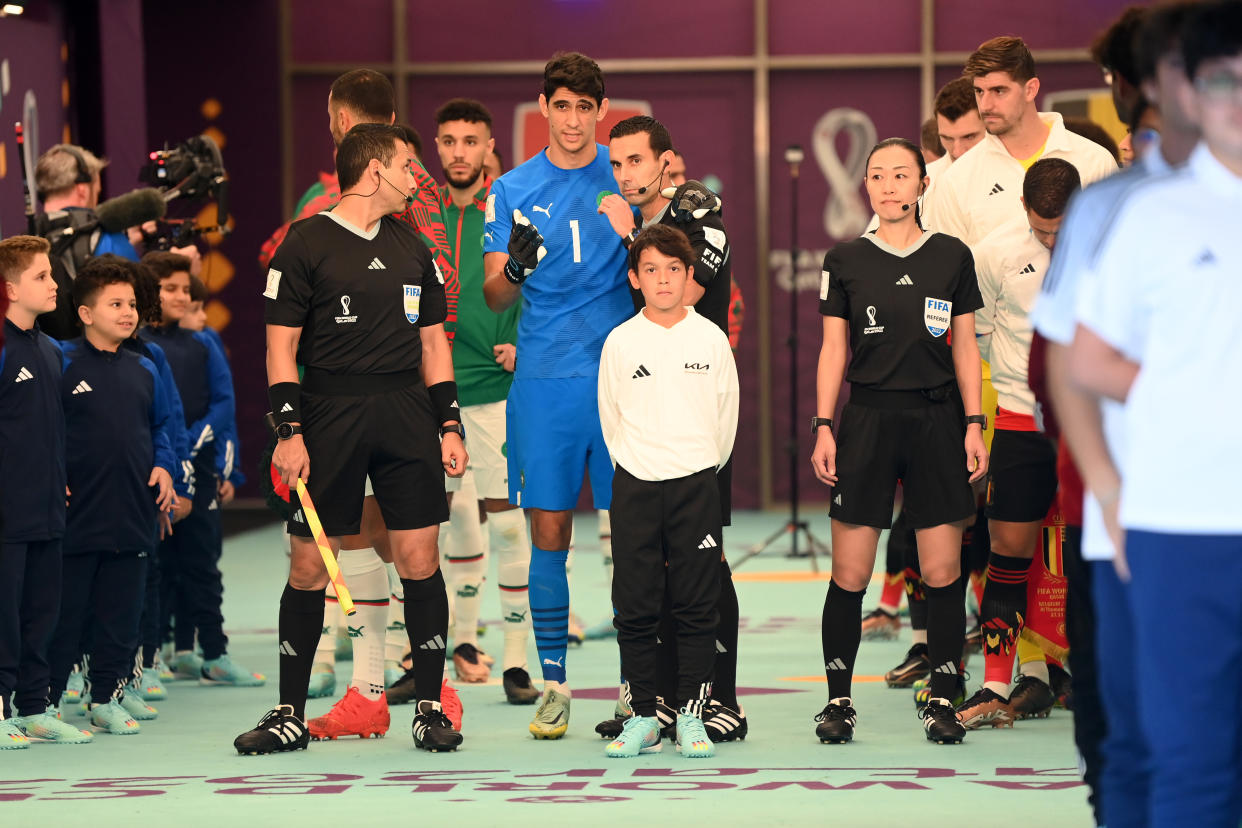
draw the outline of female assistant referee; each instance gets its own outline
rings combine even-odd
[[[965,621],[959,546],[964,524],[976,511],[970,484],[986,474],[988,458],[982,435],[980,357],[974,335],[974,311],[982,306],[972,255],[959,239],[922,229],[918,200],[929,184],[920,148],[903,138],[890,138],[874,146],[867,160],[866,185],[879,229],[834,247],[824,258],[820,295],[823,335],[817,374],[817,415],[812,422],[816,442],[811,461],[817,478],[831,488],[832,576],[823,611],[821,634],[830,701],[816,718],[816,733],[822,742],[841,743],[851,740],[857,719],[850,694],[861,631],[861,604],[872,573],[880,532],[891,525],[895,483],[902,481],[905,512],[916,536],[928,607],[928,647],[931,664],[930,701],[921,714],[927,739],[944,744],[962,742],[965,732],[950,701],[959,679]],[[851,385],[835,438],[832,419],[844,379]]]

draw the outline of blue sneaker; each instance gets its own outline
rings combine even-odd
[[[83,693],[79,695],[77,701],[71,700],[69,693],[66,691],[61,694],[58,704],[59,715],[62,719],[66,719],[71,715],[85,716],[88,714],[91,697],[90,693]]]
[[[701,717],[687,714],[684,709],[677,714],[676,731],[676,740],[677,748],[685,758],[710,758],[714,756],[715,750],[714,743],[710,740]]]
[[[160,678],[158,667],[154,665],[150,668],[144,668],[141,676],[134,689],[143,701],[160,701],[167,698],[168,693]]]
[[[81,744],[93,741],[93,735],[61,720],[56,713],[56,708],[50,706],[44,713],[15,719],[16,726],[31,740],[60,744]]]
[[[157,653],[154,660],[153,671],[158,677],[161,682],[167,682],[175,679],[175,675],[164,659],[162,653]]]
[[[25,734],[17,725],[15,720],[0,718],[0,750],[25,749],[29,747],[29,740]]]
[[[201,675],[203,660],[198,654],[192,651],[179,651],[174,654],[168,665],[175,679],[198,679]]]
[[[662,750],[662,743],[659,724],[656,717],[631,716],[624,724],[620,735],[606,746],[605,753],[608,758],[631,758],[643,754],[658,752]]]
[[[141,729],[139,724],[122,706],[118,700],[113,699],[105,704],[97,705],[90,710],[90,720],[92,725],[99,730],[115,735],[133,735],[139,733]]]
[[[218,658],[202,662],[200,684],[207,685],[228,685],[242,687],[253,687],[262,686],[267,682],[264,674],[252,673],[233,661],[226,653]]]
[[[148,721],[158,719],[158,711],[153,707],[147,704],[141,699],[140,694],[134,684],[126,684],[126,690],[119,700],[122,707],[137,721]]]
[[[83,673],[80,666],[75,664],[69,677],[64,691],[62,697],[63,700],[72,705],[83,701],[82,697],[85,689],[85,681]]]
[[[314,662],[308,686],[308,698],[320,698],[333,696],[335,691],[335,672],[333,664],[324,662]]]

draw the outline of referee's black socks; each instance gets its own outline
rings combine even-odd
[[[311,590],[297,590],[287,583],[280,601],[278,622],[279,652],[279,703],[292,705],[296,716],[305,721],[305,704],[315,651],[322,631],[324,616],[325,589]]]
[[[439,701],[444,670],[449,609],[445,582],[441,571],[438,567],[433,576],[421,580],[401,579],[404,592],[404,611],[407,634],[411,645],[412,668],[417,699]]]
[[[933,587],[923,582],[923,592],[926,598],[928,655],[932,668],[929,683],[931,697],[953,700],[958,694],[957,683],[963,652],[966,615],[962,582],[960,577],[944,587]]]
[[[861,638],[861,611],[865,590],[849,591],[839,586],[836,581],[831,581],[827,592],[821,624],[821,639],[830,699],[850,696],[853,670]]]

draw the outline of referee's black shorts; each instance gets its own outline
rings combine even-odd
[[[933,401],[917,391],[880,391],[855,387],[842,413],[836,436],[838,482],[831,490],[830,517],[848,523],[884,529],[891,527],[895,485],[900,478],[903,488],[903,508],[910,528],[917,530],[965,520],[975,512],[975,501],[968,480],[964,443],[965,425],[961,405],[956,394],[943,401]]]
[[[408,530],[437,525],[449,518],[438,431],[427,390],[418,372],[388,375],[326,376],[307,369],[301,394],[302,430],[310,461],[309,491],[327,536],[335,537],[359,534],[367,475],[386,525],[389,530]],[[311,537],[310,527],[296,516],[287,524],[289,533],[301,537]]]
[[[986,514],[989,519],[1010,522],[1030,522],[1043,521],[1051,507],[1057,491],[1056,448],[1046,436],[1038,432],[1004,430],[997,428],[994,433],[989,465],[990,470]]]

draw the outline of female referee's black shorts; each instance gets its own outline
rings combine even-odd
[[[903,507],[910,527],[917,530],[968,519],[976,510],[966,465],[964,412],[956,388],[951,386],[930,395],[921,391],[880,391],[854,386],[842,413],[836,436],[838,481],[831,491],[830,517],[843,522],[883,529],[890,528],[896,483],[901,479],[904,496]]]

